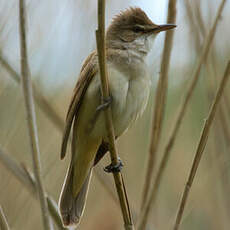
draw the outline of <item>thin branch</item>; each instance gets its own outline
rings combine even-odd
[[[218,104],[220,100],[224,90],[225,85],[226,86],[228,78],[230,74],[230,61],[229,61],[227,66],[222,80],[218,89],[217,93],[210,111],[207,119],[205,122],[203,130],[200,139],[195,156],[193,162],[189,177],[184,190],[177,214],[175,224],[173,230],[178,230],[180,225],[184,209],[189,195],[190,189],[192,185],[198,167],[205,148],[212,123],[214,119]]]
[[[98,0],[98,28],[96,32],[96,36],[98,56],[100,73],[101,83],[102,102],[106,101],[109,97],[108,76],[106,66],[106,60],[105,37],[105,0]],[[130,212],[129,211],[129,206],[121,173],[113,173],[114,178],[119,199],[123,216],[125,227],[126,230],[130,230],[134,229]],[[109,146],[110,153],[112,164],[115,165],[119,163],[117,149],[116,149],[114,132],[112,118],[111,108],[110,106],[104,111],[105,117],[105,121],[108,134]]]
[[[156,155],[158,148],[160,140],[165,109],[168,86],[168,75],[170,60],[173,41],[174,30],[166,31],[166,38],[165,36],[163,55],[161,64],[161,68],[160,75],[156,92],[154,111],[153,116],[152,125],[149,154],[148,162],[145,179],[143,190],[142,199],[141,209],[143,208],[149,194],[151,182],[153,179],[153,172],[155,167]],[[176,20],[176,0],[169,0],[168,7],[168,12],[167,23],[171,23],[175,24]]]
[[[195,42],[196,44],[196,52],[199,53],[200,49],[200,43],[199,39],[196,38],[201,36],[205,38],[206,32],[203,19],[202,18],[200,10],[200,5],[198,5],[196,0],[196,17],[190,17],[189,24],[190,22],[190,27],[193,28],[193,31],[196,36]],[[216,59],[215,61],[216,56],[215,47],[214,47],[210,50],[211,54],[211,64],[210,62],[209,64],[207,59],[205,65],[208,72],[207,76],[208,76],[207,82],[208,86],[208,95],[209,99],[213,97],[213,89],[214,89],[217,82]],[[222,99],[222,103],[220,103],[217,116],[218,116],[218,121],[220,125],[223,132],[226,144],[229,145],[230,135],[230,131],[228,123],[225,112],[225,107],[227,108],[228,104],[226,100],[227,96],[226,95],[226,90],[223,95],[224,101]],[[186,5],[187,13],[192,12],[192,8],[189,3],[189,1],[185,1],[184,4]],[[195,20],[198,20],[197,24],[199,25],[199,31],[195,25]],[[217,133],[217,137],[219,137],[218,135]]]
[[[3,230],[10,230],[10,228],[7,221],[6,216],[5,216],[2,208],[0,205],[0,229]]]
[[[224,110],[226,106],[226,100],[222,100],[226,98],[227,89],[223,93],[223,98],[219,105],[218,109],[214,123],[215,135],[214,139],[215,145],[214,144],[216,156],[214,160],[214,157],[212,153],[211,159],[215,170],[216,170],[214,181],[218,180],[221,186],[221,192],[223,193],[222,200],[221,198],[222,203],[221,207],[225,207],[225,213],[229,213],[229,196],[228,194],[229,186],[227,186],[225,181],[220,177],[223,172],[223,165],[221,161],[219,152],[223,150],[218,149],[218,147],[222,147],[220,143],[224,135],[226,145],[229,146],[230,135],[230,131],[227,118]],[[205,38],[206,34],[205,25],[201,15],[200,6],[200,2],[199,5],[197,0],[195,6],[196,12],[196,17],[191,17],[190,15],[188,22],[193,30],[195,37],[195,44],[197,55],[200,51],[201,43],[198,37]],[[215,56],[216,58],[215,48],[213,47],[210,51],[211,53],[209,59],[211,58],[211,63],[209,63],[207,59],[205,65],[207,73],[206,75],[207,77],[207,92],[209,100],[213,98],[213,91],[215,88],[217,82],[216,63]],[[191,15],[192,11],[192,7],[190,6],[189,1],[184,1],[187,10],[187,14]],[[215,209],[213,215],[216,215]],[[223,132],[223,136],[221,135]],[[197,23],[194,22],[197,21]],[[197,26],[194,25],[197,24]]]
[[[195,45],[197,54],[199,53],[200,49],[200,43],[201,43],[199,39],[201,33],[202,38],[203,36],[204,38],[206,33],[204,23],[201,14],[200,9],[200,5],[196,3],[196,17],[193,16],[192,12],[192,8],[189,2],[190,1],[185,1],[184,3],[186,7],[186,12],[189,16],[190,21],[189,19],[188,21],[190,25],[190,27],[195,35]],[[207,82],[208,86],[208,95],[209,99],[212,98],[213,94],[213,90],[215,86],[217,79],[216,80],[217,76],[215,65],[215,60],[213,60],[215,56],[215,54],[211,49],[212,54],[210,58],[212,58],[212,61],[210,65],[206,59],[206,61],[205,65],[208,72],[207,76],[208,76]],[[218,111],[219,118],[219,122],[222,128],[226,142],[228,145],[230,138],[230,131],[224,109],[224,106],[222,102],[219,107],[219,113]],[[223,96],[224,98],[225,105],[227,105],[226,100],[226,94],[225,91]],[[195,21],[198,20],[199,27],[199,31],[197,28],[195,24],[196,24]],[[210,79],[210,75],[212,76]],[[211,69],[212,66],[212,71]]]
[[[213,129],[215,130],[214,134],[214,142],[215,156],[213,155],[213,151],[211,151],[211,160],[215,170],[216,170],[214,181],[213,183],[217,183],[217,179],[220,184],[220,189],[222,193],[221,199],[222,203],[220,206],[224,208],[223,213],[229,213],[229,200],[230,202],[229,195],[229,187],[226,182],[226,178],[221,178],[222,174],[227,174],[223,172],[225,167],[221,159],[221,155],[223,158],[223,154],[219,154],[223,146],[221,145],[222,139],[224,136],[226,146],[228,149],[230,138],[230,128],[228,122],[228,118],[225,109],[228,105],[225,99],[226,99],[227,89],[223,93],[223,98],[219,104],[218,109],[215,120],[213,125],[214,125]],[[208,88],[207,90],[208,98],[211,99],[213,98],[213,92],[215,88],[218,81],[217,77],[216,58],[217,55],[215,47],[213,47],[210,52],[211,52],[209,59],[211,59],[211,62],[206,61],[207,77],[207,84]],[[198,3],[196,9],[197,13],[197,18],[199,19],[199,26],[200,30],[201,36],[205,37],[205,33],[204,26],[200,26],[205,24],[204,23],[201,16],[199,4]],[[221,219],[219,224],[220,228],[222,223]],[[216,215],[215,209],[212,216]],[[229,155],[225,153],[227,160]],[[199,33],[199,30],[196,29],[196,32]],[[223,216],[220,214],[221,218]],[[199,52],[199,50],[196,51]]]
[[[25,19],[26,12],[24,0],[19,0],[19,15],[20,41],[21,63],[22,86],[23,90],[26,110],[26,112],[30,142],[33,160],[34,172],[36,180],[36,184],[39,196],[43,221],[44,229],[48,230],[52,229],[52,226],[49,217],[47,201],[45,197],[45,191],[43,187],[41,174],[40,155],[37,132],[35,111],[33,99],[32,86],[30,75],[28,60],[27,54],[26,31],[25,32],[26,17]]]
[[[0,148],[0,161],[6,168],[9,172],[13,174],[13,175],[19,182],[23,184],[28,191],[36,198],[38,198],[37,193],[36,185],[35,181],[34,176],[26,167],[21,164],[21,165],[18,164],[16,160],[6,153]],[[58,227],[58,229],[62,230],[66,229],[63,226],[58,212],[57,205],[53,200],[53,198],[49,195],[47,195],[47,199],[49,211],[53,219]]]
[[[204,63],[206,59],[216,31],[217,25],[224,7],[226,0],[222,0],[221,4],[220,5],[216,16],[215,21],[208,35],[203,47],[202,52],[197,65],[194,72],[192,76],[192,81],[189,86],[188,90],[183,98],[184,98],[184,100],[181,107],[180,108],[177,118],[168,142],[165,148],[162,159],[161,159],[159,168],[157,172],[156,176],[149,200],[149,201],[146,206],[146,210],[151,210],[153,206],[155,203],[162,179],[167,163],[169,159],[170,153],[174,144],[176,138],[181,124],[183,119],[189,102],[192,96],[197,83],[199,78],[199,76],[201,69],[202,64]],[[147,213],[150,211],[146,212]]]

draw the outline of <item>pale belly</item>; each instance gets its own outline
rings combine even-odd
[[[110,69],[109,73],[110,79],[109,77],[110,93],[112,96],[112,115],[115,134],[117,136],[119,136],[129,128],[134,122],[143,112],[146,106],[148,100],[150,88],[150,81],[149,76],[145,75],[134,78],[128,78],[122,74],[118,71]],[[82,127],[79,131],[83,128],[91,137],[95,138],[99,138],[106,139],[107,133],[105,126],[104,115],[102,110],[99,114],[95,114],[96,109],[95,105],[100,104],[100,86],[100,82],[98,76],[96,76],[91,83],[89,88],[87,91],[84,106],[84,111],[80,117],[84,117],[86,122],[78,125]]]
[[[111,92],[113,96],[112,112],[115,134],[116,136],[120,136],[124,132],[131,126],[144,111],[148,100],[150,88],[150,83],[146,76],[137,78],[129,81],[121,76],[120,81],[124,81],[124,85],[117,89],[112,87]],[[120,78],[116,78],[118,82]],[[119,93],[113,93],[117,91]],[[112,84],[115,85],[117,84]]]

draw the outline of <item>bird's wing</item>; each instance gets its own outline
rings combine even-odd
[[[79,78],[75,87],[73,94],[73,96],[70,103],[66,118],[66,122],[62,141],[61,152],[61,159],[63,159],[64,158],[66,154],[66,150],[69,137],[72,125],[74,119],[77,119],[82,102],[87,89],[91,81],[98,71],[98,68],[96,62],[96,52],[92,52],[85,61],[82,67]]]

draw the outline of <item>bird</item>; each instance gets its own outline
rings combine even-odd
[[[151,79],[146,62],[146,57],[151,50],[154,40],[159,32],[169,30],[177,26],[173,24],[168,24],[158,25],[152,22],[145,12],[141,8],[135,7],[131,7],[119,13],[112,21],[106,32],[106,58],[110,95],[109,100],[101,105],[101,94],[99,68],[97,52],[93,51],[86,59],[83,64],[79,75],[67,113],[66,120],[61,149],[61,158],[63,159],[66,153],[68,140],[71,132],[72,136],[71,149],[71,159],[60,195],[59,202],[59,208],[62,220],[64,226],[76,226],[79,224],[84,211],[88,191],[93,168],[108,151],[109,147],[103,111],[109,104],[111,107],[112,118],[116,140],[120,137],[137,119],[144,111],[148,101],[151,87]],[[122,161],[117,166],[108,165],[104,170],[108,172],[120,171],[122,167]]]

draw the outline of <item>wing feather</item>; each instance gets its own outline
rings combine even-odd
[[[73,96],[70,103],[66,118],[66,122],[62,141],[61,152],[61,159],[65,158],[66,153],[67,145],[72,125],[74,118],[76,122],[78,117],[78,116],[81,105],[86,91],[92,79],[96,74],[98,72],[98,68],[96,62],[96,52],[92,52],[85,61],[82,67],[79,78],[75,87],[73,94]]]

